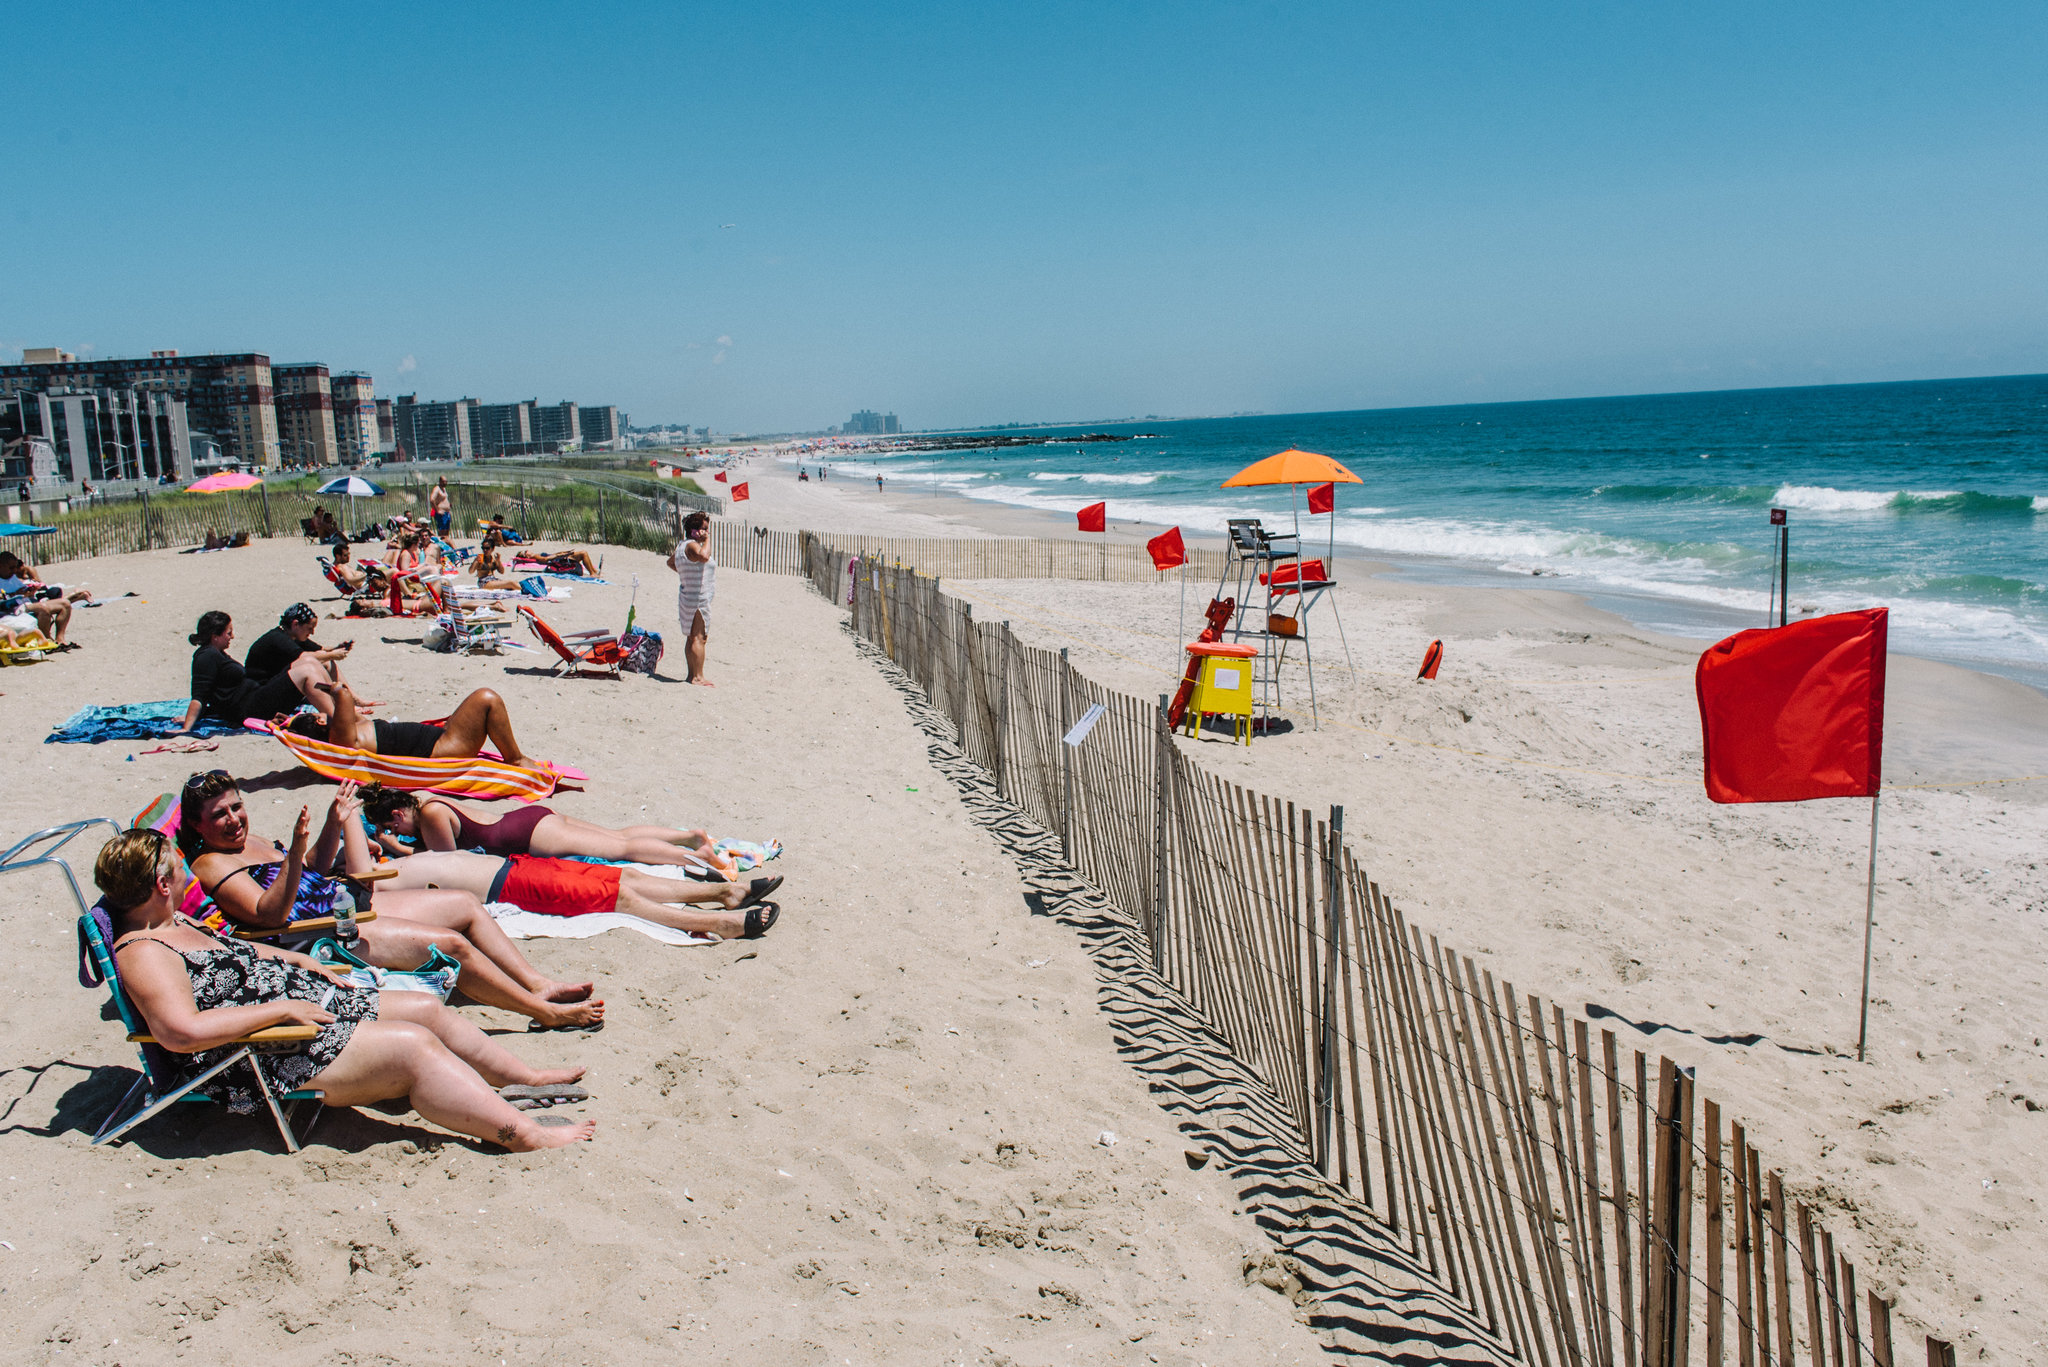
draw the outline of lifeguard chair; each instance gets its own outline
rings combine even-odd
[[[1289,643],[1300,642],[1308,667],[1312,719],[1319,723],[1311,640],[1306,628],[1306,613],[1333,585],[1325,558],[1302,559],[1298,533],[1267,531],[1257,518],[1228,520],[1229,550],[1217,597],[1221,598],[1223,585],[1234,583],[1237,609],[1228,633],[1234,643],[1246,645],[1254,661],[1251,681],[1256,720],[1249,724],[1262,730],[1272,725],[1282,705],[1280,675]]]

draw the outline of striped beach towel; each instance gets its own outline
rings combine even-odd
[[[249,727],[275,736],[303,765],[334,781],[378,782],[389,788],[487,800],[510,797],[530,802],[546,797],[554,790],[558,774],[531,770],[483,756],[455,759],[394,757],[332,744],[283,730],[272,723],[250,719]]]

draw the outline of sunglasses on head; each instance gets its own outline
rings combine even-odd
[[[233,776],[223,769],[217,769],[190,775],[184,785],[184,792],[195,792],[205,788],[217,780],[225,781],[220,785],[223,789],[233,785]]]

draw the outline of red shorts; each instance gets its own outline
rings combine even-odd
[[[574,916],[615,910],[621,881],[620,867],[525,855],[509,856],[508,869],[492,899],[507,901],[529,911],[560,916]]]

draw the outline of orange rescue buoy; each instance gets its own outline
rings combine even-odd
[[[1417,676],[1418,680],[1435,680],[1441,662],[1443,653],[1441,640],[1433,640],[1426,649],[1421,666]]]

